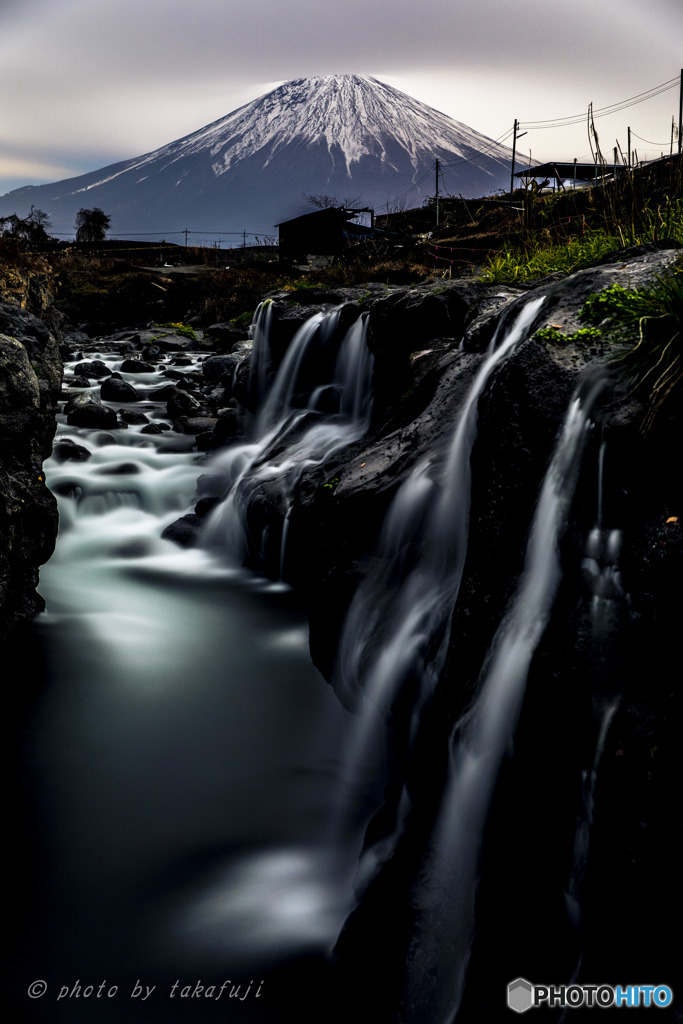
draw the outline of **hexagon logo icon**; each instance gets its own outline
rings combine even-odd
[[[509,1008],[519,1013],[523,1013],[533,1006],[533,986],[525,979],[519,978],[508,984],[508,993],[507,1000]]]

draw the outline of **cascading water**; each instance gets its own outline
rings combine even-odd
[[[61,528],[56,554],[40,576],[48,610],[35,627],[51,683],[32,720],[25,754],[27,770],[37,789],[45,886],[54,895],[31,935],[52,966],[48,978],[52,999],[45,1021],[70,1023],[82,1007],[53,1002],[60,984],[106,977],[127,996],[108,1008],[112,1021],[130,1019],[130,997],[138,978],[157,986],[143,1019],[186,1022],[188,1006],[168,999],[173,980],[228,979],[240,995],[240,1020],[280,1024],[285,997],[267,979],[294,958],[317,957],[333,943],[348,908],[351,867],[345,850],[330,848],[324,823],[336,775],[347,714],[310,664],[305,617],[291,596],[262,579],[228,568],[204,548],[180,549],[160,536],[166,526],[191,507],[201,466],[191,437],[174,432],[144,433],[140,424],[111,432],[70,427],[60,414],[55,457],[46,463],[46,476],[59,501]],[[309,458],[319,458],[367,424],[371,365],[365,353],[364,321],[342,339],[335,382],[343,390],[359,374],[366,399],[361,412],[346,395],[336,418],[313,413],[307,432],[329,430],[322,443],[298,439]],[[168,379],[160,373],[120,375],[136,386],[142,400],[133,407],[161,424],[165,413],[152,392]],[[31,947],[17,970],[20,1000],[41,970]],[[290,409],[285,410],[255,443],[261,454],[278,430],[307,411]],[[215,1006],[192,1004],[192,1020],[215,1019]],[[121,355],[100,355],[113,371],[121,371]],[[259,345],[267,352],[267,326],[261,321]],[[133,908],[130,893],[139,893],[144,912]],[[314,998],[313,989],[300,993],[302,1004]],[[41,795],[49,789],[49,808]]]
[[[248,520],[249,507],[254,495],[264,483],[276,480],[282,509],[283,530],[280,560],[280,576],[284,567],[289,511],[296,486],[307,466],[321,465],[336,451],[363,436],[369,427],[372,408],[373,357],[367,345],[368,317],[363,313],[342,336],[329,378],[313,372],[313,383],[304,394],[300,392],[302,372],[308,360],[315,365],[316,345],[324,350],[330,349],[339,330],[340,311],[336,309],[327,314],[316,313],[303,323],[292,340],[276,373],[269,382],[268,303],[265,311],[257,312],[252,375],[258,382],[259,405],[251,428],[252,438],[247,444],[233,446],[214,460],[213,471],[223,477],[223,498],[206,526],[203,543],[208,548],[221,549],[237,564],[242,564],[250,544]],[[320,411],[322,396],[331,393],[333,411]],[[251,539],[258,551],[262,541]]]
[[[384,522],[372,573],[362,580],[350,607],[342,633],[337,664],[338,686],[348,699],[357,699],[362,706],[346,760],[347,774],[337,810],[338,820],[343,822],[358,800],[359,779],[368,778],[368,763],[382,747],[387,718],[397,696],[409,675],[417,680],[412,725],[412,737],[418,728],[420,712],[431,696],[442,671],[449,644],[450,622],[459,591],[466,554],[470,503],[471,455],[477,433],[478,402],[492,374],[525,338],[544,302],[543,296],[525,305],[499,344],[494,344],[478,370],[458,418],[453,439],[444,459],[430,458],[420,461],[399,488]],[[400,832],[406,804],[404,793],[394,836],[384,844],[384,851],[366,851],[366,861],[374,872],[378,861],[389,855]]]
[[[336,686],[360,710],[355,725],[309,664],[305,621],[286,590],[239,570],[247,553],[259,552],[265,542],[250,522],[250,507],[263,490],[276,495],[282,527],[280,575],[285,576],[289,514],[302,473],[362,437],[370,427],[373,368],[365,313],[343,333],[340,310],[314,315],[298,330],[279,362],[271,341],[273,310],[267,302],[256,313],[248,387],[252,412],[245,439],[198,466],[191,439],[175,434],[77,432],[60,422],[60,436],[84,443],[92,453],[87,462],[48,462],[48,483],[59,495],[62,528],[57,553],[41,577],[49,611],[38,628],[60,696],[49,693],[32,725],[28,771],[51,790],[51,811],[45,814],[46,878],[60,894],[48,909],[41,942],[64,977],[112,973],[131,982],[148,970],[165,980],[183,973],[190,980],[230,973],[244,982],[240,1018],[253,1024],[282,1024],[293,1008],[281,997],[250,1005],[263,975],[285,976],[288,963],[327,955],[353,906],[353,884],[375,878],[413,824],[407,783],[395,801],[395,818],[381,842],[368,845],[358,869],[359,820],[378,808],[387,776],[387,719],[399,697],[410,697],[404,755],[412,754],[451,648],[451,627],[468,547],[472,467],[480,400],[493,375],[530,334],[545,299],[525,304],[510,327],[498,332],[458,412],[450,445],[419,458],[392,500],[370,569],[351,602],[339,645]],[[524,697],[527,675],[561,582],[559,553],[601,382],[591,381],[573,397],[542,486],[527,541],[523,572],[485,660],[472,706],[455,727],[446,786],[418,876],[413,879],[401,1019],[406,1024],[451,1024],[461,1003],[475,926],[477,880],[485,823]],[[618,567],[620,534],[605,528],[601,494],[596,527],[587,540],[583,570],[593,594],[594,629],[601,635],[613,598],[622,596]],[[179,550],[159,536],[166,525],[191,506],[199,472],[222,492],[199,548]],[[607,703],[601,721],[592,769],[586,774],[568,895],[578,902],[592,824],[596,772],[615,706]],[[164,1003],[154,1021],[187,1021],[187,1005]],[[71,1024],[72,1007],[65,1002],[45,1022]],[[213,1020],[214,1006],[195,1004],[193,1021]],[[130,901],[130,891],[144,893],[142,918]],[[150,390],[165,378],[154,376],[133,383]],[[318,1019],[333,1019],[333,1008],[322,1002]],[[150,402],[142,405],[153,419],[162,415]],[[113,1024],[127,1019],[122,1003]]]
[[[493,641],[472,706],[456,727],[449,778],[415,903],[419,921],[406,983],[406,1020],[450,1024],[456,1016],[461,1001],[474,930],[477,877],[483,830],[503,759],[511,748],[512,738],[524,696],[527,677],[533,655],[548,622],[561,576],[559,544],[565,527],[579,473],[583,450],[591,429],[590,410],[605,384],[599,379],[579,389],[570,404],[558,442],[543,483],[529,533],[523,571],[516,592]]]

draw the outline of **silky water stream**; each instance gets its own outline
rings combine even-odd
[[[55,554],[40,576],[47,609],[35,625],[34,640],[45,667],[45,684],[29,721],[21,758],[38,854],[28,885],[35,897],[13,972],[18,1005],[35,1021],[283,1021],[315,1002],[323,955],[332,947],[347,911],[352,867],[344,844],[330,847],[328,819],[349,717],[310,662],[306,619],[290,589],[239,569],[229,541],[223,551],[183,550],[161,537],[164,527],[193,507],[198,476],[207,470],[192,450],[194,439],[171,431],[144,434],[139,426],[112,432],[70,428],[61,414],[56,442],[74,441],[92,454],[84,461],[54,457],[45,465],[46,477],[60,504],[60,533]],[[329,418],[313,416],[308,444],[299,437],[308,458],[321,458],[332,446],[361,429],[357,414],[340,410],[338,432]],[[285,392],[281,412],[257,426],[250,460],[238,445],[237,457],[250,463],[292,418]],[[136,407],[162,422],[163,408],[145,399],[165,377],[122,373],[144,396]],[[119,370],[122,356],[105,355],[112,370]],[[358,329],[349,343],[359,353]]]
[[[370,424],[372,376],[365,315],[341,331],[338,311],[312,317],[295,335],[274,377],[270,365],[268,305],[257,314],[249,387],[259,403],[244,440],[213,457],[209,471],[223,498],[209,518],[202,546],[183,551],[161,537],[164,528],[194,505],[198,478],[207,472],[186,436],[165,432],[75,430],[60,421],[59,435],[87,447],[87,461],[51,459],[46,466],[48,484],[59,497],[61,526],[56,554],[40,576],[47,609],[34,630],[47,677],[26,733],[22,760],[39,852],[31,871],[31,904],[14,976],[20,1003],[36,981],[29,1019],[36,1022],[197,1022],[223,1020],[260,1024],[347,1019],[349,1008],[362,1007],[329,958],[354,903],[400,843],[409,807],[406,792],[398,799],[394,832],[365,850],[356,806],[374,786],[380,801],[386,720],[407,676],[417,685],[407,744],[413,744],[445,663],[468,543],[472,448],[477,437],[478,402],[492,375],[526,338],[544,300],[534,300],[494,339],[455,421],[450,448],[419,461],[395,495],[378,542],[373,575],[360,583],[341,636],[335,685],[358,705],[358,716],[346,711],[309,661],[306,620],[290,588],[241,569],[245,553],[260,550],[249,520],[250,503],[260,485],[278,482],[284,526],[279,540],[281,569],[286,565],[288,513],[302,471],[363,436]],[[415,1024],[450,1024],[460,1005],[472,943],[478,863],[486,814],[524,693],[529,664],[551,611],[560,576],[557,548],[565,528],[598,386],[573,397],[530,524],[524,572],[489,652],[473,704],[453,734],[447,783],[413,895],[414,932],[405,951],[402,1019]],[[122,374],[144,393],[141,405],[152,418],[162,413],[144,396],[165,378]]]

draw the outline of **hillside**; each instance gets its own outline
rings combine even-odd
[[[17,189],[0,198],[0,215],[27,214],[32,204],[48,213],[54,233],[72,233],[77,210],[97,206],[111,216],[113,234],[157,232],[172,240],[185,229],[202,232],[275,234],[275,224],[308,211],[305,194],[326,194],[347,201],[350,196],[379,211],[403,202],[407,192],[413,205],[434,192],[434,159],[447,166],[450,189],[465,196],[485,195],[503,186],[509,175],[511,153],[482,134],[378,80],[351,74],[293,80],[218,120],[153,152],[56,183]]]

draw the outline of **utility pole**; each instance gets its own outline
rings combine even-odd
[[[438,228],[439,222],[439,161],[437,157],[435,165],[435,192],[436,214],[436,225]]]
[[[679,103],[678,135],[678,154],[680,155],[682,151],[683,138],[683,134],[681,126],[683,121],[683,69],[681,69],[680,78]]]
[[[518,120],[515,118],[513,128],[513,142],[512,151],[511,174],[510,197],[510,206],[512,206],[512,196],[514,189],[515,158],[516,150],[516,145],[518,125]]]
[[[628,130],[628,169],[631,170],[631,128],[629,125]]]
[[[189,232],[188,229],[184,229],[185,241],[185,247],[189,246],[188,245],[188,236]]]
[[[516,143],[517,139],[522,137],[527,133],[525,132],[518,135],[519,122],[515,118],[513,129],[513,140],[512,155],[511,174],[510,197],[510,206],[512,206],[512,196],[514,189]]]

